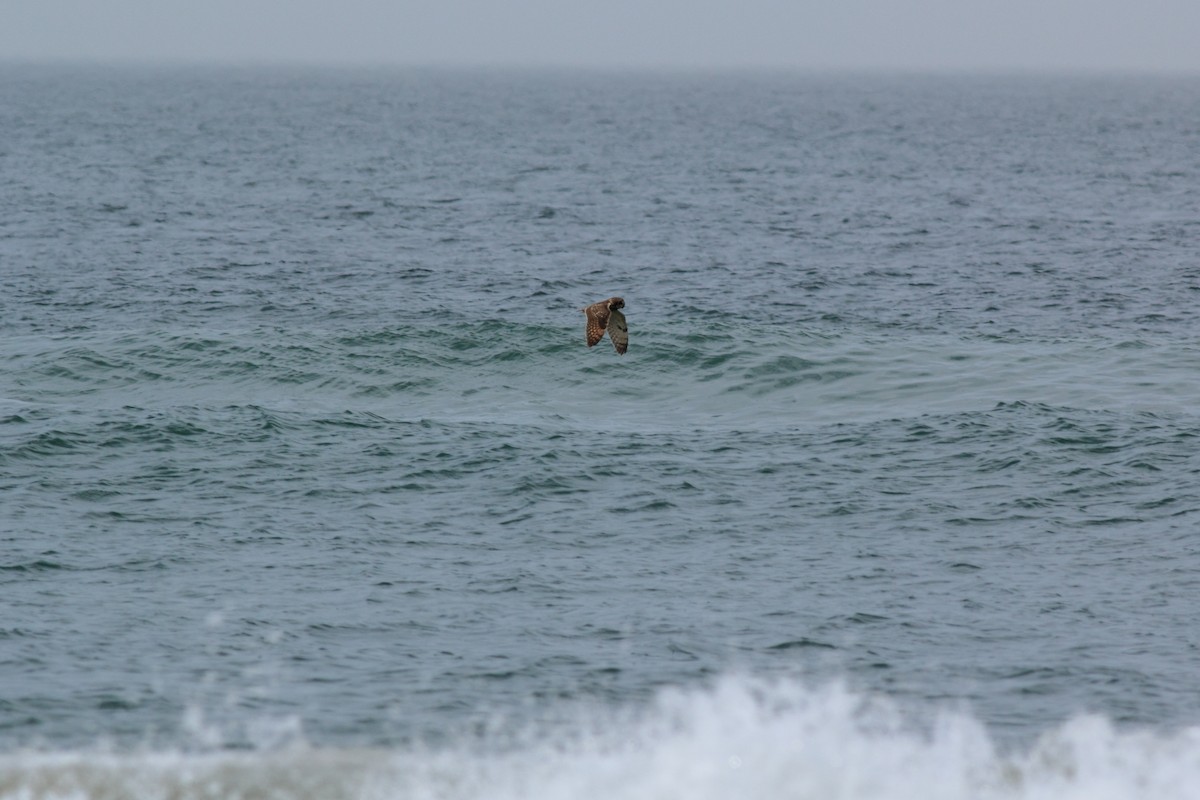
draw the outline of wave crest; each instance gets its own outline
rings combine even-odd
[[[1053,797],[1060,800],[1165,800],[1193,797],[1200,780],[1200,728],[1168,734],[1118,730],[1101,717],[1080,717],[1049,731],[1025,751],[1002,754],[982,726],[965,712],[943,712],[927,723],[916,722],[888,701],[851,692],[839,685],[811,688],[794,681],[769,682],[729,676],[706,689],[664,691],[646,711],[581,710],[572,722],[502,735],[493,732],[444,747],[413,745],[388,749],[335,749],[292,746],[282,750],[233,753],[26,753],[0,757],[0,798],[118,797],[235,798],[420,798],[445,800],[575,798],[688,798],[692,800],[743,798],[882,800],[914,798],[1011,800]]]

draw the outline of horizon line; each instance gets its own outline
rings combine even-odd
[[[542,72],[636,74],[782,74],[821,76],[1038,77],[1152,77],[1179,78],[1200,77],[1200,68],[1138,66],[1128,65],[1101,66],[1083,65],[996,65],[844,64],[757,63],[643,62],[638,63],[546,61],[434,61],[375,59],[234,58],[170,56],[0,56],[0,67],[156,68],[171,69],[202,68],[225,69],[264,69],[350,71],[358,70],[443,72]]]

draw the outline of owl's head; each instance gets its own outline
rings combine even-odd
[[[623,308],[625,304],[623,298],[619,297],[612,297],[609,301],[608,306],[610,310]]]

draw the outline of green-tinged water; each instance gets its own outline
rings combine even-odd
[[[1194,768],[1200,489],[1196,234],[1200,231],[1200,84],[1186,80],[983,79],[223,71],[6,68],[0,87],[0,797],[99,796],[541,797],[626,796],[912,797],[913,786],[942,786],[946,797],[1021,797],[1067,785],[1065,796],[1122,797]],[[584,347],[582,306],[617,293],[626,299],[630,352]]]

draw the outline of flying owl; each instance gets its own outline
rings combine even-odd
[[[594,347],[607,332],[617,354],[625,354],[628,346],[628,335],[625,317],[619,309],[624,308],[624,300],[620,297],[614,297],[592,304],[582,309],[587,318],[586,331],[586,342],[588,347]]]

